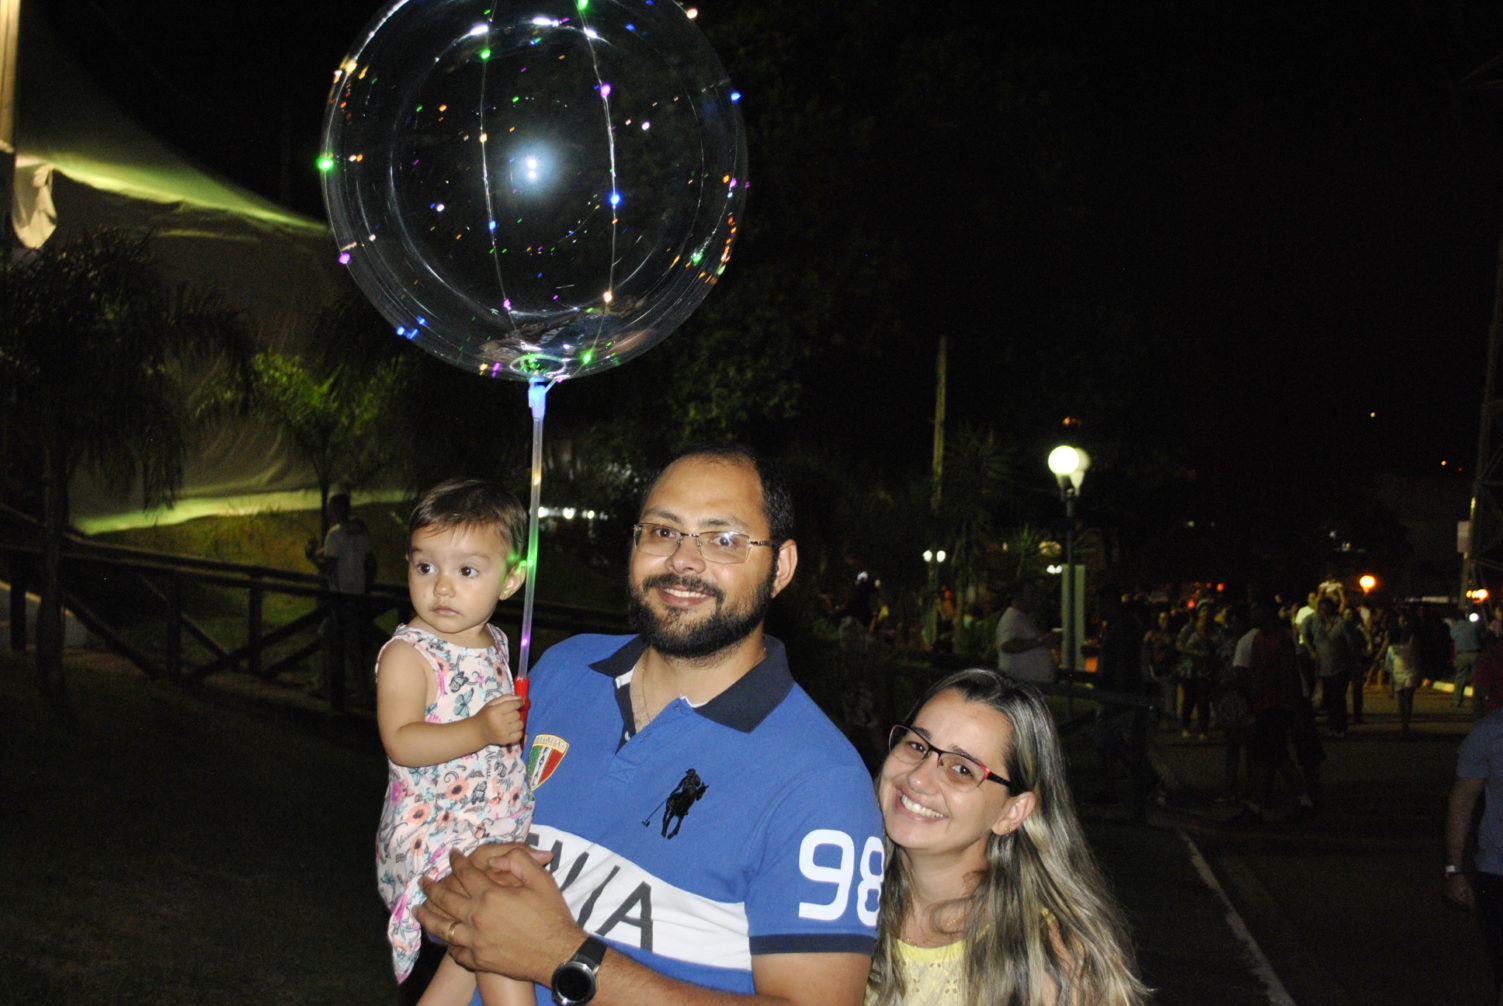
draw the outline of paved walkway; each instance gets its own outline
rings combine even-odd
[[[1325,739],[1324,806],[1317,816],[1296,822],[1283,807],[1272,811],[1264,823],[1249,827],[1230,823],[1237,808],[1213,803],[1225,785],[1223,746],[1181,739],[1177,731],[1161,733],[1153,746],[1155,759],[1170,788],[1168,804],[1149,813],[1151,830],[1176,829],[1204,858],[1278,980],[1270,1002],[1283,995],[1300,1006],[1366,1004],[1466,1006],[1493,1002],[1478,940],[1467,915],[1444,901],[1442,879],[1445,801],[1454,773],[1457,746],[1472,722],[1469,713],[1452,709],[1448,691],[1419,691],[1411,736],[1400,734],[1395,702],[1380,691],[1365,692],[1367,725],[1353,727],[1344,739]],[[1204,1002],[1230,1002],[1208,988]]]

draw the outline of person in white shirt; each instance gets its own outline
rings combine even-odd
[[[1305,621],[1316,613],[1316,607],[1320,594],[1312,591],[1307,597],[1306,603],[1296,611],[1293,621],[1297,633],[1302,632]]]
[[[367,701],[373,688],[373,661],[365,636],[369,622],[360,599],[374,582],[377,566],[375,551],[366,524],[352,515],[350,495],[342,492],[330,497],[328,503],[329,528],[321,547],[315,538],[309,541],[304,553],[327,576],[330,589],[344,596],[330,600],[328,616],[319,627],[325,655],[321,676],[314,688],[315,693],[330,699],[336,706],[342,705],[347,695],[362,703]]]
[[[1056,666],[1047,635],[1041,633],[1034,618],[1041,602],[1040,589],[1034,581],[1024,581],[1019,587],[1009,606],[999,620],[996,631],[997,668],[1014,680],[1025,681],[1037,684],[1047,684],[1053,681]]]

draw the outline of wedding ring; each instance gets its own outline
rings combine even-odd
[[[447,928],[445,936],[445,943],[452,945],[454,937],[454,931],[458,924],[458,920],[453,920]]]

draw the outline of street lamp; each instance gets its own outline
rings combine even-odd
[[[1075,602],[1076,594],[1075,567],[1073,561],[1073,548],[1075,505],[1090,459],[1085,451],[1069,445],[1059,445],[1048,454],[1047,465],[1056,478],[1066,513],[1065,564],[1061,585],[1064,595],[1064,627],[1062,643],[1062,655],[1067,671],[1076,671],[1077,657],[1077,622],[1079,618]]]

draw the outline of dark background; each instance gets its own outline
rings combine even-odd
[[[1391,473],[1469,481],[1475,455],[1499,230],[1499,135],[1503,6],[1486,2],[1291,5],[935,2],[919,8],[764,0],[706,0],[698,18],[742,92],[753,166],[747,229],[725,280],[685,329],[653,353],[753,354],[780,406],[754,418],[755,435],[786,444],[813,435],[880,469],[927,472],[938,335],[950,339],[949,424],[989,431],[1012,453],[1025,518],[1053,506],[1042,453],[1065,435],[1089,447],[1097,460],[1083,504],[1091,521],[1122,528],[1127,543],[1156,541],[1175,528],[1237,525],[1245,536],[1320,536],[1373,506],[1376,477]],[[323,217],[314,162],[327,83],[375,8],[362,2],[192,6],[158,0],[27,1],[40,6],[99,82],[154,130],[215,171],[312,216]],[[653,357],[558,392],[550,423],[650,408],[655,395],[670,422],[694,388],[663,392]]]

